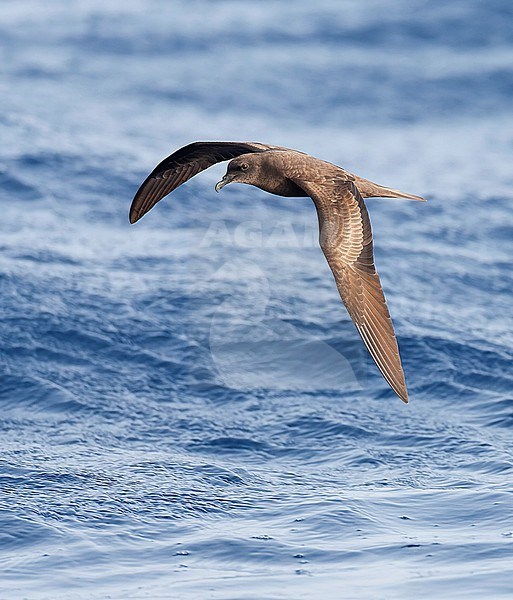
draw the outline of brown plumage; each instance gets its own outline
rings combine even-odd
[[[396,338],[379,277],[374,264],[372,231],[369,217],[363,198],[372,196],[405,198],[423,201],[423,198],[381,186],[352,174],[337,166],[295,150],[251,142],[195,142],[178,150],[160,163],[150,174],[136,193],[130,209],[130,222],[135,223],[165,196],[199,172],[219,162],[231,159],[225,176],[216,186],[216,191],[233,182],[250,184],[273,194],[284,196],[310,196],[314,202],[318,213],[320,232],[320,244],[334,276],[339,293],[364,343],[382,374],[391,387],[404,402],[408,402],[408,395]]]

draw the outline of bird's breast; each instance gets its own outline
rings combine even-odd
[[[273,178],[259,183],[257,187],[269,193],[285,197],[304,197],[309,195],[304,190],[289,179],[285,177],[273,177]]]

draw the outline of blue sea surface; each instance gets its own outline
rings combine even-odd
[[[513,598],[513,6],[509,0],[275,1],[60,0],[4,2],[0,3],[0,592],[1,600],[128,599],[480,599]],[[342,304],[318,243],[315,209],[309,198],[278,198],[247,186],[231,186],[216,195],[213,186],[227,168],[219,164],[181,187],[134,226],[128,224],[128,207],[139,184],[158,161],[186,142],[216,140],[253,140],[300,149],[382,184],[428,197],[427,204],[389,199],[367,200],[374,229],[376,260],[396,328],[411,399],[406,406],[391,391],[366,352]]]

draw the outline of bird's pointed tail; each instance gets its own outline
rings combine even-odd
[[[363,197],[385,197],[409,199],[423,202],[427,201],[423,197],[388,188],[374,183],[370,181],[359,177],[355,177],[355,184]]]

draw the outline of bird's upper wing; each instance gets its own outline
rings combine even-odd
[[[318,213],[320,230],[320,244],[332,271],[341,297],[367,348],[384,377],[391,387],[404,402],[408,403],[408,395],[396,338],[378,274],[375,269],[373,251],[373,238],[369,216],[361,194],[353,181],[347,181],[344,176],[339,180],[331,178],[313,182],[298,178],[290,177],[313,198]]]
[[[154,205],[179,186],[200,172],[217,163],[231,159],[243,154],[281,148],[253,142],[194,142],[179,149],[158,164],[141,185],[132,202],[129,215],[130,222],[134,223],[150,210]]]

